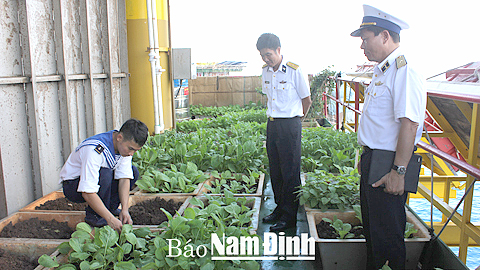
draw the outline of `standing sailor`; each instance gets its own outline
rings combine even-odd
[[[360,28],[350,34],[355,37],[361,37],[362,41],[361,48],[369,61],[377,62],[372,80],[365,94],[365,101],[358,131],[358,143],[364,147],[360,165],[361,175],[360,188],[362,217],[367,246],[367,269],[380,269],[388,260],[388,265],[393,269],[405,269],[406,253],[404,239],[404,233],[406,221],[405,205],[407,194],[404,190],[406,168],[414,151],[414,147],[421,138],[426,106],[426,92],[424,86],[424,80],[408,62],[400,49],[400,30],[409,28],[407,24],[403,21],[371,6],[364,5],[364,17]],[[372,185],[368,184],[369,172],[376,170],[375,163],[371,164],[372,152],[378,149],[396,152],[392,168],[385,168],[389,172]]]
[[[262,76],[262,92],[267,95],[267,114],[268,118],[267,129],[267,140],[266,145],[269,162],[270,176],[276,205],[276,209],[269,215],[263,218],[263,223],[276,223],[270,227],[270,231],[282,231],[296,226],[296,220],[298,205],[295,192],[301,184],[300,178],[301,160],[301,118],[306,115],[311,104],[310,92],[308,84],[299,66],[291,62],[286,61],[280,52],[281,47],[279,38],[275,34],[265,33],[258,38],[256,46],[263,60],[267,64],[263,67]]]

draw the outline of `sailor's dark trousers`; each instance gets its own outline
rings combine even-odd
[[[274,212],[282,214],[280,220],[290,223],[296,223],[296,219],[298,207],[298,203],[295,192],[301,184],[300,178],[301,160],[301,120],[299,116],[292,118],[277,118],[273,119],[269,118],[267,125],[267,140],[266,145],[269,162],[270,175],[274,196],[275,202],[277,206]]]
[[[374,188],[368,184],[368,177],[371,160],[371,150],[365,147],[361,158],[361,170],[360,191],[362,218],[367,247],[367,269],[376,270],[381,269],[387,260],[391,269],[405,269],[406,249],[405,250],[404,234],[406,221],[405,204],[408,193],[404,193],[402,196],[389,194],[383,191],[383,187]]]

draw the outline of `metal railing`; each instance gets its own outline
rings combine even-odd
[[[429,153],[458,168],[466,174],[466,187],[472,186],[476,181],[480,179],[480,170],[477,166],[478,156],[478,150],[480,131],[480,112],[479,108],[480,100],[480,95],[466,93],[450,93],[433,88],[429,90],[427,86],[427,96],[430,103],[427,107],[434,106],[430,98],[433,97],[454,100],[458,105],[458,102],[472,103],[472,107],[471,111],[462,111],[466,118],[470,121],[471,127],[469,147],[464,151],[463,155],[468,156],[467,161],[462,160],[444,152],[434,146],[422,141],[417,144],[418,147]],[[459,258],[466,263],[467,251],[470,237],[474,241],[476,245],[480,245],[480,230],[470,221],[472,207],[473,193],[471,187],[467,190],[462,200],[465,199],[462,216],[456,210],[460,204],[454,209],[448,205],[448,196],[444,196],[443,200],[435,195],[421,183],[419,183],[419,193],[429,201],[446,216],[450,216],[448,220],[444,220],[442,225],[446,225],[450,219],[460,229],[459,252]],[[335,79],[336,85],[336,95],[335,97],[325,92],[323,94],[325,116],[327,116],[327,99],[329,98],[335,102],[336,120],[336,129],[349,130],[356,133],[358,126],[358,118],[361,114],[360,107],[361,96],[360,95],[360,88],[365,89],[368,83],[338,78],[328,78]],[[355,94],[355,100],[340,100],[340,87],[342,81],[344,88],[344,97],[346,97],[348,84]],[[346,121],[346,109],[355,112],[355,121],[353,129]],[[343,109],[343,114],[342,125],[340,125],[340,105]],[[442,181],[449,183],[452,181],[449,177],[441,177]],[[445,137],[452,136],[452,131],[444,132]],[[355,104],[355,107],[350,106],[351,102]],[[459,141],[457,138],[451,142]],[[451,185],[445,185],[447,189]]]

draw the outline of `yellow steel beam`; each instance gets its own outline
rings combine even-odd
[[[461,231],[459,227],[455,224],[451,222],[449,222],[444,230],[440,236],[441,240],[446,244],[449,246],[458,246],[460,242],[460,235]],[[433,227],[435,232],[439,233],[445,223],[443,222],[434,222]],[[469,241],[469,246],[480,246],[480,244],[477,243],[470,238]],[[473,224],[477,229],[480,227],[480,223],[473,223]]]
[[[432,168],[430,156],[425,153],[419,153],[417,150],[417,154],[419,154],[422,156],[423,160],[423,165],[432,170]],[[439,166],[435,166],[437,159],[436,160],[434,156],[434,162],[433,169],[434,173],[438,174],[439,175],[448,175],[447,173],[448,171],[446,172],[441,169],[443,168]],[[443,160],[440,160],[440,162],[443,162]],[[451,176],[451,173],[450,174]]]
[[[438,209],[445,215],[449,217],[454,209],[446,203],[442,201],[439,197],[434,194],[433,197],[433,202],[434,206]],[[480,245],[480,229],[476,228],[472,223],[469,222],[464,225],[465,232],[468,236],[472,238],[473,241]],[[420,183],[418,187],[418,192],[424,196],[428,200],[432,203],[432,199],[430,195],[430,191],[422,184]],[[452,217],[451,221],[461,228],[462,225],[462,215],[456,212]]]
[[[480,115],[479,104],[475,103],[474,102],[473,107],[471,121],[470,139],[469,144],[468,158],[467,162],[470,164],[475,165],[477,164],[478,156],[478,148],[480,132],[480,125],[478,122],[480,119]],[[464,262],[466,262],[467,255],[468,241],[468,237],[469,235],[466,230],[466,225],[470,223],[473,198],[473,190],[467,194],[464,202],[463,217],[461,225],[461,233],[459,251],[459,258]],[[470,174],[467,178],[466,185],[467,187],[476,180]]]
[[[435,195],[443,199],[446,204],[450,203],[449,202],[449,198],[456,198],[456,190],[452,190],[452,187],[459,186],[461,181],[466,181],[466,176],[434,175],[433,179],[434,183],[434,191]],[[419,181],[424,185],[430,190],[431,184],[431,176],[427,175],[421,175]],[[419,194],[413,194],[412,198],[423,198],[423,196]],[[446,215],[442,215],[442,222],[446,221],[448,217]]]
[[[434,182],[454,181],[466,181],[466,176],[445,175],[434,175]],[[426,181],[430,182],[431,176],[429,175],[420,175],[420,181]]]
[[[442,131],[444,132],[434,131],[429,131],[428,134],[431,137],[450,137],[455,133],[453,132],[448,132]]]
[[[356,131],[351,127],[352,123],[346,123],[348,124],[344,125],[345,129],[346,129],[353,133]],[[353,124],[354,126],[354,123]]]
[[[454,100],[455,103],[459,109],[470,123],[472,122],[472,109],[467,102],[465,102]]]
[[[427,98],[427,109],[435,120],[446,133],[450,133],[452,135],[448,137],[453,144],[456,148],[464,157],[468,155],[468,148],[458,135],[459,134],[456,134],[454,130],[446,119],[436,106],[431,100],[430,98]]]

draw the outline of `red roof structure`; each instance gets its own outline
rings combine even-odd
[[[480,62],[473,62],[461,67],[447,71],[446,74],[446,78],[448,81],[461,82],[466,82],[477,83],[479,82],[480,72]]]

